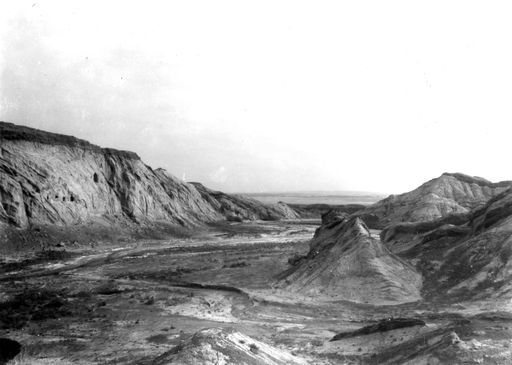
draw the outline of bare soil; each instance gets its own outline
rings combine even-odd
[[[432,358],[447,364],[512,364],[512,319],[510,303],[491,302],[435,304],[428,300],[400,305],[377,306],[347,302],[284,297],[273,286],[277,275],[289,267],[288,258],[305,254],[317,225],[314,221],[282,222],[227,223],[213,226],[196,234],[173,239],[137,240],[125,243],[98,245],[94,247],[70,246],[52,248],[52,252],[34,251],[26,255],[5,255],[0,266],[0,337],[17,341],[22,345],[21,351],[10,363],[21,364],[151,364],[156,358],[188,340],[197,331],[211,327],[229,327],[257,340],[287,351],[313,364],[429,364]],[[384,331],[361,331],[361,335],[351,336],[330,342],[335,334],[359,330],[388,318],[410,318],[426,325],[394,328]]]

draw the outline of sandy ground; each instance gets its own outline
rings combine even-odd
[[[376,306],[344,302],[278,296],[273,286],[276,275],[288,267],[287,259],[296,253],[305,254],[316,225],[306,222],[252,223],[254,230],[235,224],[224,230],[214,230],[195,238],[161,241],[141,241],[124,248],[118,247],[67,250],[66,258],[47,262],[24,260],[27,264],[5,266],[15,260],[6,257],[0,275],[0,337],[14,339],[22,344],[22,351],[11,363],[19,364],[150,364],[158,356],[184,341],[199,330],[211,327],[230,327],[259,341],[290,352],[311,364],[328,364],[429,363],[434,355],[438,363],[457,364],[512,364],[512,318],[510,302],[493,302],[437,304],[428,301],[392,306]],[[336,333],[354,330],[388,317],[410,317],[423,319],[426,325],[355,337],[333,342],[328,342]]]

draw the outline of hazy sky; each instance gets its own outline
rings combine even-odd
[[[512,179],[509,159],[512,115],[512,7],[508,1],[248,1],[5,1],[0,1],[0,119],[79,137],[99,145],[135,151],[152,167],[163,167],[176,176],[227,191],[334,190],[361,190],[391,193],[409,190],[444,171],[461,172],[494,180]]]

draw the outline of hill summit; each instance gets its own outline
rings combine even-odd
[[[397,195],[392,195],[370,206],[363,211],[365,215],[378,218],[378,226],[383,227],[391,223],[427,221],[443,217],[449,214],[460,213],[466,213],[485,204],[493,197],[504,191],[512,186],[512,181],[505,181],[494,183],[479,177],[474,177],[459,173],[443,173],[442,175],[427,182],[412,191]]]

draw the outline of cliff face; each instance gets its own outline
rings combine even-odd
[[[450,214],[467,213],[476,208],[482,206],[495,196],[512,186],[512,181],[493,183],[481,178],[473,177],[458,173],[445,173],[439,177],[425,183],[413,191],[398,195],[391,195],[360,212],[369,215],[378,217],[380,228],[392,223],[428,221],[446,216]]]
[[[335,214],[331,216],[327,214],[323,218],[323,224],[317,231],[310,245],[310,252],[305,258],[281,276],[280,287],[309,296],[324,296],[334,299],[340,299],[363,303],[367,302],[372,303],[389,304],[415,301],[420,299],[421,277],[410,264],[391,253],[380,241],[372,237],[368,229],[361,219],[354,217],[350,218],[345,214]]]
[[[223,219],[233,213],[228,205],[220,208],[211,202],[204,192],[199,192],[194,185],[180,181],[161,169],[155,170],[145,165],[135,153],[101,148],[79,139],[0,122],[0,223],[25,228],[31,224],[67,226],[100,220],[109,223],[138,223],[163,222],[186,226]],[[251,206],[244,205],[247,211],[243,218],[250,219],[264,219],[268,216],[261,213],[271,209],[255,201]],[[292,216],[287,212],[273,211],[276,219]],[[224,195],[233,201],[233,205],[245,199]]]

